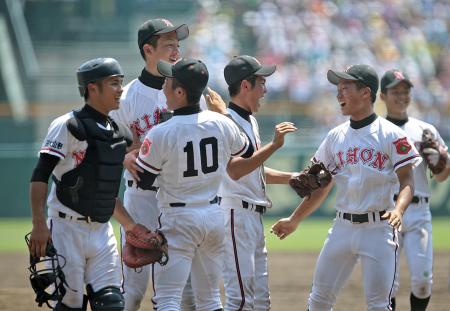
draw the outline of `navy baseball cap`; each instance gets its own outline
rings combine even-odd
[[[266,77],[272,75],[276,69],[276,65],[263,65],[254,57],[246,55],[243,55],[235,57],[228,63],[224,69],[224,76],[226,81],[229,86],[248,77],[252,75],[260,76],[264,76]]]
[[[183,24],[175,26],[167,19],[152,19],[148,20],[141,25],[138,31],[138,45],[141,49],[143,45],[148,42],[151,37],[155,35],[163,34],[172,32],[176,30],[177,37],[179,41],[186,39],[189,35],[189,29],[187,25]]]
[[[382,93],[386,93],[387,89],[394,87],[400,83],[403,82],[407,83],[410,87],[413,87],[413,85],[409,78],[409,76],[403,71],[397,69],[393,69],[388,71],[383,75],[383,76],[381,80],[381,91]]]
[[[350,65],[345,71],[335,71],[330,69],[327,73],[327,78],[329,82],[335,85],[339,84],[340,80],[345,80],[358,81],[370,88],[372,95],[372,99],[376,98],[377,90],[378,92],[379,83],[378,76],[375,70],[371,66],[362,64]]]
[[[170,63],[163,61],[159,61],[157,65],[158,72],[164,77],[173,78],[177,79],[178,81],[195,94],[201,94],[204,90],[206,86],[208,81],[209,75],[207,68],[205,64],[199,60],[194,59],[190,58],[183,58],[174,65]]]

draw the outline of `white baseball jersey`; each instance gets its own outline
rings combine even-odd
[[[270,202],[266,196],[265,187],[265,179],[263,167],[262,165],[249,174],[242,177],[237,181],[232,180],[228,175],[226,175],[219,189],[218,193],[220,197],[229,197],[242,200],[259,205],[270,206]],[[258,124],[256,120],[253,116],[249,115],[249,121],[246,120],[235,111],[228,108],[228,112],[231,116],[244,130],[254,147],[255,151],[260,148],[261,143]]]
[[[159,174],[158,179],[160,186],[157,197],[160,208],[171,203],[184,202],[194,205],[207,203],[214,198],[226,172],[227,164],[231,156],[239,156],[245,153],[248,147],[248,141],[246,137],[232,121],[226,117],[210,111],[203,111],[199,113],[186,115],[175,115],[170,120],[155,127],[148,133],[141,148],[137,163],[144,169],[154,174]]]
[[[441,145],[448,149],[439,133],[433,125],[427,123],[417,119],[409,117],[407,122],[402,126],[400,126],[407,134],[410,139],[418,149],[419,144],[422,140],[422,133],[424,129],[429,129],[433,133],[434,137],[438,140]],[[422,162],[414,171],[414,185],[415,190],[414,195],[420,196],[429,197],[431,193],[429,188],[427,176],[427,167],[425,162]]]
[[[313,157],[322,162],[331,169],[336,169],[337,173],[334,177],[337,186],[336,203],[336,211],[360,214],[376,211],[391,210],[394,205],[392,197],[399,190],[394,187],[397,182],[397,177],[394,173],[397,169],[411,163],[416,166],[421,162],[421,158],[413,144],[409,139],[404,131],[385,119],[378,117],[373,123],[360,129],[351,129],[349,121],[331,130]]]
[[[121,97],[120,108],[111,112],[110,114],[114,120],[120,121],[131,129],[135,130],[141,142],[144,140],[145,136],[150,129],[157,124],[160,123],[161,117],[161,112],[167,111],[166,100],[164,93],[161,89],[152,88],[143,84],[139,79],[135,79],[125,86]],[[126,170],[123,177],[127,180],[132,180],[133,178],[131,174]]]

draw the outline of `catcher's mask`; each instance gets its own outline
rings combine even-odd
[[[31,285],[36,294],[36,301],[40,307],[45,303],[50,309],[54,308],[50,305],[50,301],[60,302],[66,293],[66,289],[64,285],[67,285],[64,274],[62,270],[66,263],[66,260],[64,256],[58,254],[52,243],[48,243],[46,249],[46,257],[33,257],[30,253],[30,264],[29,268]],[[24,237],[28,247],[30,246],[30,237],[31,233],[29,233]]]

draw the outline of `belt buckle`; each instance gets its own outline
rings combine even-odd
[[[90,216],[86,216],[86,221],[89,225],[92,221],[92,220]]]
[[[360,224],[365,222],[362,221],[354,220],[353,217],[354,219],[354,214],[350,214],[350,216],[351,220],[350,220],[352,224]]]

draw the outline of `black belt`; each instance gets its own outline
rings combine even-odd
[[[188,204],[180,202],[175,202],[177,203],[169,203],[169,206],[172,207],[184,207]],[[217,195],[213,200],[209,201],[209,204],[214,204],[219,203],[219,198]]]
[[[412,201],[411,199],[411,203],[413,203],[417,204],[421,202],[423,202],[428,203],[429,199],[428,197],[413,196]],[[399,195],[395,194],[393,199],[395,200],[393,201],[396,201],[398,197],[398,196]]]
[[[374,222],[376,219],[376,217],[375,216],[377,212],[372,212],[364,214],[355,214],[338,212],[339,217],[342,217],[343,219],[351,221],[353,223],[365,223],[369,222],[369,215],[371,215]],[[381,216],[384,215],[385,211],[381,211],[377,213],[379,213],[380,218],[381,220]]]
[[[133,188],[134,181],[135,180],[127,180],[127,186],[131,188],[132,186]],[[154,191],[158,191],[158,188],[153,186],[150,186],[149,189],[144,189],[147,190]],[[138,184],[136,182],[136,188],[139,188]]]
[[[250,208],[254,207],[254,211],[258,212],[259,213],[264,214],[266,212],[267,208],[266,206],[258,205],[250,203],[247,202],[242,200],[242,207],[248,210],[250,205]]]
[[[88,223],[94,222],[93,221],[90,216],[79,217],[68,215],[66,213],[59,211],[58,212],[58,216],[61,218],[71,220],[84,221]]]

